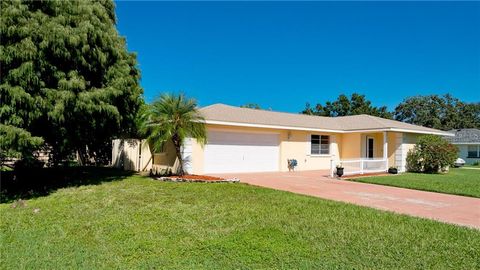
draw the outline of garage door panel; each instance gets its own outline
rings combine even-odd
[[[204,171],[208,173],[241,172],[278,171],[279,155],[279,134],[273,134],[240,133],[234,132],[222,132],[216,131],[214,132],[209,132],[208,141],[205,147],[205,158],[204,162],[205,166]]]
[[[279,142],[278,141],[278,134],[259,134],[249,133],[227,132],[209,132],[208,135],[207,143],[213,145],[241,145],[264,146],[278,146]]]

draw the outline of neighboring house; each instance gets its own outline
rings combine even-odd
[[[395,166],[401,171],[405,171],[407,151],[415,145],[418,136],[424,134],[433,134],[445,136],[453,136],[447,132],[367,115],[362,115],[339,117],[324,117],[235,107],[222,104],[216,104],[199,109],[205,118],[208,135],[208,141],[204,148],[189,138],[183,147],[186,171],[195,174],[210,174],[214,173],[288,171],[288,159],[297,159],[297,170],[329,170],[341,163],[345,169],[346,174],[386,171],[390,167]],[[175,156],[172,152],[174,145],[166,145],[163,153],[154,154],[154,166],[175,166]]]
[[[454,137],[444,137],[454,145],[458,147],[459,151],[459,157],[465,160],[467,164],[471,164],[476,161],[479,162],[480,160],[480,129],[459,129],[455,130],[448,131],[454,134]]]

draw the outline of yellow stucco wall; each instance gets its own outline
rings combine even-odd
[[[295,169],[300,171],[305,170],[309,170],[330,169],[330,159],[338,159],[339,155],[337,140],[342,138],[340,134],[298,131],[284,131],[282,133],[280,145],[280,171],[288,171],[288,159],[297,159],[298,166]],[[330,135],[330,155],[310,155],[310,137],[312,134],[325,135]]]
[[[274,133],[279,134],[279,167],[281,171],[288,171],[288,159],[296,159],[298,163],[296,170],[309,170],[330,169],[330,160],[333,158],[339,159],[339,153],[337,141],[341,138],[342,134],[310,132],[291,130],[274,129],[243,127],[216,125],[207,125],[207,130],[253,133]],[[330,135],[331,145],[331,155],[310,155],[310,134],[326,135]],[[194,174],[202,174],[204,166],[204,148],[194,141],[192,155],[193,164],[192,168]]]
[[[172,142],[170,141],[165,144],[163,152],[155,153],[153,155],[153,164],[156,165],[166,166],[170,167],[174,165],[176,159],[175,148]]]
[[[330,168],[330,160],[347,159],[356,159],[365,157],[366,139],[367,135],[375,139],[374,154],[375,158],[383,158],[383,132],[371,133],[349,133],[345,134],[335,133],[324,133],[290,130],[243,127],[216,125],[207,125],[207,130],[253,133],[274,133],[279,134],[279,165],[280,171],[288,171],[287,159],[297,159],[298,165],[295,169],[300,171],[305,170],[318,170],[322,169],[326,170]],[[330,155],[310,155],[310,134],[326,135],[330,135],[331,146],[330,147]],[[203,174],[204,162],[204,148],[194,140],[192,146],[192,173],[197,174]],[[387,155],[389,162],[389,166],[395,166],[396,136],[394,132],[387,132],[388,151]],[[175,160],[173,145],[167,148],[168,152],[165,157],[160,160],[155,156],[155,164],[159,164],[164,162],[172,165]],[[417,136],[412,134],[407,136],[404,143],[404,147],[411,148],[415,144]]]
[[[153,173],[159,173],[166,172],[167,169],[174,171],[177,158],[176,157],[175,148],[172,142],[170,141],[166,143],[162,152],[153,153],[153,163],[152,168],[151,168]]]
[[[389,167],[395,166],[395,151],[397,147],[396,144],[396,133],[394,132],[389,132],[387,133],[388,151],[388,159]]]
[[[346,134],[341,134],[340,139],[341,137],[340,143],[341,147],[339,148],[341,149],[340,156],[341,159],[356,159],[360,157],[361,157],[361,133],[350,133]]]

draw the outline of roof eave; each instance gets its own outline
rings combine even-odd
[[[437,131],[423,131],[406,129],[392,128],[391,127],[391,131],[398,132],[414,133],[421,134],[428,134],[444,136],[454,137],[455,135],[448,132],[444,132],[439,130]]]
[[[349,133],[372,132],[382,132],[386,131],[399,132],[411,133],[424,134],[429,134],[445,136],[455,136],[452,134],[447,132],[437,131],[423,131],[406,129],[390,128],[361,129],[355,130],[324,129],[316,128],[299,127],[278,125],[257,124],[236,122],[225,121],[213,120],[206,120],[204,121],[206,124],[221,125],[231,126],[248,127],[260,128],[279,129],[291,130],[312,131],[320,132],[341,133]]]
[[[338,133],[343,133],[343,131],[339,130],[330,129],[326,129],[310,128],[302,127],[286,126],[278,125],[256,124],[247,123],[235,122],[226,121],[210,120],[204,120],[205,124],[222,125],[230,126],[249,127],[261,128],[278,129],[292,130],[311,131],[323,132]]]

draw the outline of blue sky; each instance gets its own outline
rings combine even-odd
[[[364,94],[376,105],[386,105],[391,109],[406,97],[414,95],[439,94],[450,93],[465,101],[480,101],[480,3],[474,2],[310,2],[116,2],[117,21],[120,34],[126,37],[129,50],[137,53],[146,100],[150,101],[163,92],[182,92],[197,99],[202,106],[218,103],[237,105],[257,103],[264,107],[279,111],[300,112],[308,101],[313,104],[335,99],[339,94],[356,92]]]

